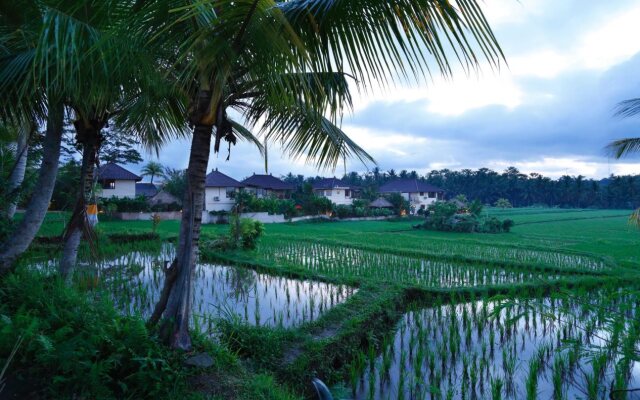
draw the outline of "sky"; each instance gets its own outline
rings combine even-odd
[[[614,174],[640,174],[640,158],[634,157],[620,161],[609,158],[604,149],[611,140],[640,135],[640,118],[622,119],[614,115],[616,103],[640,95],[640,4],[637,0],[485,0],[483,9],[505,54],[507,63],[497,70],[484,63],[478,72],[466,73],[459,67],[449,79],[437,77],[427,82],[388,89],[379,88],[368,94],[355,94],[354,108],[343,120],[342,129],[375,158],[381,170],[415,170],[423,174],[435,169],[474,169],[485,167],[498,171],[514,166],[524,173],[536,172],[556,178],[565,174],[601,178]],[[246,143],[232,148],[228,162],[226,151],[211,155],[208,171],[215,168],[237,179],[264,172],[264,162],[258,151]],[[275,148],[269,148],[269,172],[278,175],[293,173],[316,176],[342,175],[345,166],[340,164],[335,171],[320,171],[301,160],[292,160]],[[158,157],[143,153],[145,161],[155,160],[174,168],[187,168],[189,141],[176,141],[165,146]],[[347,160],[346,170],[364,172],[373,165],[364,166],[358,160]],[[141,165],[127,167],[136,173],[141,169]]]

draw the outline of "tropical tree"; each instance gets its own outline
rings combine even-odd
[[[238,137],[245,137],[260,145],[250,130],[230,118],[227,111],[234,108],[250,128],[259,126],[266,142],[277,142],[292,157],[304,157],[319,166],[332,168],[347,156],[370,162],[370,156],[352,141],[336,124],[351,102],[346,70],[350,73],[357,85],[365,89],[394,82],[423,79],[434,66],[448,76],[452,71],[447,57],[455,54],[464,67],[478,66],[478,51],[496,66],[502,54],[477,2],[473,0],[458,2],[455,8],[450,2],[406,0],[395,1],[367,0],[325,2],[321,0],[213,0],[208,2],[150,1],[143,4],[145,19],[136,27],[152,36],[149,41],[178,51],[173,64],[178,68],[182,89],[190,95],[192,105],[187,116],[193,130],[188,171],[188,179],[176,259],[168,270],[162,297],[155,310],[152,322],[164,316],[162,327],[173,347],[187,349],[192,347],[188,333],[193,270],[200,230],[205,178],[212,138],[214,151],[219,151],[222,140],[232,146]]]
[[[607,147],[609,151],[613,154],[616,159],[619,159],[623,157],[640,151],[640,137],[632,138],[621,139],[611,142]],[[618,106],[617,115],[624,117],[630,117],[640,114],[640,98],[634,98],[636,99],[631,99],[621,102]],[[630,222],[640,227],[640,207],[630,216]]]
[[[142,171],[142,175],[145,176],[150,176],[150,182],[153,183],[154,177],[157,176],[162,176],[164,172],[164,167],[158,162],[150,161],[143,167]]]
[[[0,117],[5,124],[20,124],[30,120],[34,125],[47,124],[42,147],[42,160],[36,184],[37,190],[33,192],[28,201],[24,216],[10,234],[11,239],[0,244],[0,275],[9,271],[15,259],[26,250],[35,236],[45,216],[53,190],[58,167],[65,109],[65,94],[63,88],[68,85],[56,79],[58,71],[54,66],[60,67],[76,59],[78,53],[74,53],[72,46],[65,51],[54,46],[55,41],[64,41],[69,37],[60,34],[63,30],[57,29],[58,35],[51,34],[52,29],[47,30],[44,26],[52,27],[55,13],[55,9],[43,9],[38,2],[18,1],[14,2],[2,2],[0,6],[0,89],[4,95],[0,98]],[[46,53],[38,53],[35,49],[47,47],[59,50]]]
[[[8,196],[4,210],[5,217],[12,220],[16,211],[19,198],[19,190],[24,179],[27,167],[27,161],[29,149],[29,140],[32,134],[34,128],[33,123],[28,120],[22,121],[16,126],[8,125],[1,126],[3,131],[1,136],[8,136],[15,143],[14,164],[8,177],[7,186],[5,190]]]

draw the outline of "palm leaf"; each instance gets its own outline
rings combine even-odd
[[[611,142],[606,148],[607,152],[617,159],[621,158],[630,154],[640,151],[640,138],[625,138],[627,139],[622,139]]]

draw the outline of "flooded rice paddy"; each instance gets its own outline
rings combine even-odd
[[[211,326],[214,318],[226,318],[257,326],[283,327],[287,328],[315,320],[336,305],[343,302],[357,290],[351,287],[307,280],[300,280],[260,273],[248,268],[224,265],[197,263],[194,279],[193,308],[194,323],[204,330]],[[98,269],[104,281],[111,292],[118,308],[129,314],[140,314],[145,318],[151,315],[154,306],[159,298],[164,280],[163,267],[175,257],[173,246],[164,246],[159,254],[135,252],[101,264]]]
[[[591,295],[570,299],[509,300],[502,302],[487,300],[437,306],[411,311],[402,318],[395,336],[382,346],[381,355],[371,349],[360,356],[351,368],[351,385],[355,399],[639,399],[640,392],[625,392],[629,388],[640,388],[639,338],[640,330],[640,297],[621,294],[600,304],[601,296]]]
[[[339,277],[363,277],[378,281],[399,282],[430,287],[464,287],[486,285],[496,285],[520,283],[532,281],[555,280],[569,275],[530,268],[516,268],[496,266],[489,264],[476,264],[460,263],[384,253],[346,247],[337,247],[319,243],[287,241],[279,241],[261,245],[258,255],[269,262],[298,266],[322,274]]]

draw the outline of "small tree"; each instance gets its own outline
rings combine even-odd
[[[150,182],[153,183],[154,177],[163,175],[164,168],[163,167],[159,162],[150,161],[143,167],[142,172],[141,170],[143,176],[149,176],[150,178]]]
[[[500,198],[494,203],[495,207],[504,209],[507,208],[512,208],[512,205],[508,199],[504,198]]]
[[[396,214],[400,216],[404,213],[408,212],[410,209],[410,204],[401,194],[397,193],[393,193],[388,196],[387,200],[393,205],[393,209]]]

